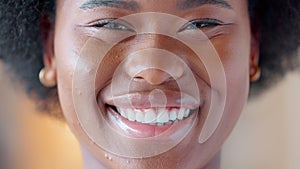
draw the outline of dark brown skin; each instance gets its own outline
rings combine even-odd
[[[178,168],[199,169],[219,169],[219,152],[223,143],[234,127],[238,118],[247,99],[249,84],[250,66],[258,64],[258,44],[255,38],[251,32],[247,4],[247,0],[227,0],[233,9],[226,8],[220,5],[208,4],[204,4],[200,6],[193,6],[187,9],[178,9],[176,4],[184,2],[186,0],[134,0],[139,7],[137,11],[129,9],[122,9],[115,7],[108,7],[102,6],[92,9],[84,10],[79,7],[86,1],[84,0],[58,0],[57,5],[57,12],[56,23],[48,37],[44,42],[45,49],[44,54],[46,68],[56,73],[52,78],[56,78],[58,86],[60,102],[66,119],[70,127],[82,145],[83,155],[86,169],[103,168],[117,168],[140,169]],[[219,33],[215,36],[209,36],[211,42],[219,55],[225,71],[227,85],[227,97],[223,117],[218,127],[210,139],[206,142],[202,144],[198,144],[198,137],[205,120],[204,118],[208,111],[209,107],[209,96],[207,95],[212,89],[203,65],[195,58],[194,54],[187,49],[180,43],[160,35],[151,35],[132,38],[112,49],[109,59],[105,61],[111,65],[105,67],[105,76],[97,76],[96,83],[96,95],[110,86],[109,82],[113,75],[114,69],[128,54],[142,48],[153,48],[155,47],[167,50],[177,54],[186,61],[195,75],[200,90],[204,97],[205,102],[201,110],[203,114],[199,119],[196,126],[181,143],[169,151],[160,155],[154,157],[141,159],[127,159],[111,154],[107,153],[94,144],[85,133],[79,124],[74,108],[72,97],[72,79],[79,53],[81,49],[89,37],[90,29],[87,25],[92,22],[103,19],[110,18],[117,18],[140,12],[162,12],[174,15],[189,20],[208,18],[219,20],[229,25],[219,27]],[[168,78],[163,72],[155,71],[146,71],[138,77],[144,79],[135,83],[136,88],[142,89],[145,81],[151,84],[160,84],[162,88],[168,88],[167,83],[162,83]],[[112,160],[105,157],[105,154],[109,154]],[[116,53],[122,57],[113,57]],[[178,45],[182,47],[179,51]],[[206,31],[207,27],[201,31]],[[177,43],[177,45],[167,45]],[[120,89],[122,92],[122,85]]]

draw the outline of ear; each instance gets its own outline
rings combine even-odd
[[[40,75],[40,80],[42,84],[46,87],[54,87],[56,84],[56,66],[55,62],[54,45],[54,25],[51,19],[48,15],[43,15],[40,22],[41,24],[41,35],[43,46],[43,56],[44,68],[41,70]]]
[[[253,82],[258,80],[260,76],[259,60],[260,50],[260,39],[261,35],[259,30],[257,22],[254,21],[251,26],[251,46],[250,57],[249,68],[249,72],[250,80]]]

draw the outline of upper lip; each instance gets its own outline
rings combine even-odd
[[[198,99],[190,95],[183,92],[166,90],[163,90],[163,97],[162,99],[162,95],[157,95],[150,92],[133,92],[116,96],[104,97],[102,101],[107,104],[110,105],[123,108],[145,109],[156,107],[167,108],[182,108],[195,109],[200,107],[201,105],[201,99]]]

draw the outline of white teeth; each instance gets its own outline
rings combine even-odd
[[[157,126],[170,125],[177,122],[178,120],[182,120],[188,117],[191,113],[191,109],[181,108],[180,109],[176,108],[168,109],[164,108],[160,108],[140,109],[129,109],[117,108],[118,112],[122,115],[121,116],[129,120],[130,121],[135,121],[146,124],[153,125]]]
[[[184,112],[185,110],[184,109],[180,109],[178,113],[178,117],[176,117],[180,120],[182,120],[184,116]]]
[[[125,118],[128,118],[126,111],[123,110],[125,109],[121,109],[117,108],[118,111],[121,115],[122,116]]]
[[[144,113],[140,112],[137,112],[136,115],[136,121],[139,122],[143,123],[145,120],[145,118]]]
[[[158,111],[159,113],[157,117],[157,122],[160,123],[165,123],[169,121],[169,117],[168,110],[163,108],[159,108]]]
[[[128,120],[131,121],[135,121],[136,120],[136,116],[135,112],[131,109],[127,109],[128,116]]]
[[[159,126],[163,126],[163,123],[158,123],[155,125]]]
[[[190,109],[185,109],[184,113],[184,117],[188,117],[190,113]]]
[[[145,119],[144,123],[156,123],[156,118],[157,118],[154,110],[152,109],[148,109],[146,110],[145,111]]]
[[[170,120],[175,121],[177,118],[177,111],[179,110],[175,109],[172,109],[170,113]]]

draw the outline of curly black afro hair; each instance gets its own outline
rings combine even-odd
[[[56,88],[48,89],[41,85],[38,78],[38,74],[43,65],[42,48],[40,29],[40,18],[44,13],[54,18],[55,12],[55,4],[54,0],[2,0],[0,3],[0,59],[7,63],[9,70],[13,72],[22,82],[26,83],[28,93],[33,93],[45,104],[40,104],[50,111],[51,107],[50,103],[58,102]],[[297,50],[300,44],[300,0],[249,0],[249,11],[252,22],[257,21],[261,33],[260,46],[260,65],[262,69],[262,74],[261,79],[251,85],[251,95],[255,95],[265,89],[271,86],[281,79],[288,71],[296,69],[299,65],[299,58],[297,58]]]

